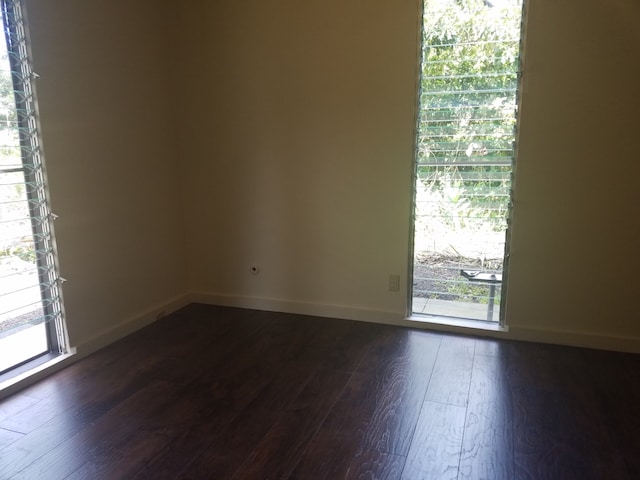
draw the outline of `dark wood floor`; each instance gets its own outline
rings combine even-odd
[[[193,305],[129,337],[0,402],[0,479],[330,479],[640,479],[640,356],[565,347],[481,339],[364,323]]]

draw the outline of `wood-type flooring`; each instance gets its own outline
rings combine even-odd
[[[368,323],[192,304],[0,402],[0,479],[130,479],[261,479],[333,480],[352,479],[475,479],[504,480],[640,479],[640,355],[460,336]]]

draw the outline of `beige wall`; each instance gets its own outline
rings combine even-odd
[[[640,73],[640,4],[636,0],[581,1],[531,0],[526,53],[520,147],[517,173],[515,222],[508,311],[509,322],[514,327],[547,329],[617,337],[635,337],[637,349],[640,338],[640,312],[638,308],[640,224],[640,151],[638,147],[640,96],[638,89]]]
[[[174,136],[177,122],[171,99],[178,93],[169,81],[173,60],[166,52],[170,41],[167,11],[157,7],[155,1],[65,0],[55,1],[31,0],[27,2],[35,70],[41,77],[37,83],[43,136],[53,208],[60,218],[55,222],[62,275],[68,279],[64,291],[71,344],[81,345],[109,332],[121,324],[157,308],[186,291],[186,270],[181,255],[183,238],[178,199],[180,164],[176,159]]]
[[[114,325],[188,291],[193,299],[248,306],[401,322],[405,315],[416,85],[419,0],[191,1],[178,10],[171,1],[60,1],[28,0],[43,125],[54,207],[61,217],[57,225],[63,274],[72,280],[64,287],[72,336],[79,343]],[[640,318],[634,299],[640,262],[638,254],[638,128],[639,4],[634,0],[530,0],[530,7],[507,318],[514,337],[640,350]],[[388,274],[401,275],[401,293],[388,293]],[[248,271],[254,263],[262,269],[257,276]]]
[[[189,117],[201,120],[188,128],[194,140],[189,156],[192,167],[187,173],[190,286],[195,291],[227,295],[349,307],[404,314],[405,294],[387,292],[389,273],[407,276],[407,255],[410,208],[410,181],[412,160],[418,16],[416,1],[290,1],[207,2],[199,24],[194,61],[201,70],[200,85],[191,100]],[[260,265],[261,273],[254,277],[249,271],[253,263]]]

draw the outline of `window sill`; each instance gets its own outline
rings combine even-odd
[[[479,320],[471,320],[453,317],[419,314],[413,314],[407,317],[407,320],[424,324],[434,327],[440,327],[440,329],[448,327],[452,327],[456,329],[464,329],[480,331],[503,332],[508,332],[509,330],[508,326],[503,326],[496,322],[491,322]]]
[[[65,354],[55,355],[50,353],[39,357],[25,364],[15,371],[10,372],[0,375],[0,399],[8,396],[38,381],[54,372],[63,368],[69,364],[76,353],[76,349],[74,348]]]

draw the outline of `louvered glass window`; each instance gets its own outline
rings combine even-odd
[[[22,4],[16,0],[0,0],[0,7],[4,34],[0,42],[0,374],[4,374],[36,358],[65,352],[66,348],[60,281],[55,254],[53,231],[53,216],[50,210],[38,126],[34,86],[36,77],[31,68]]]
[[[413,313],[499,322],[507,227],[511,194],[511,179],[514,155],[522,7],[521,0],[425,0],[423,25],[420,105],[418,122],[413,286]]]

